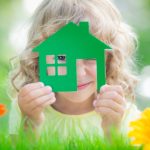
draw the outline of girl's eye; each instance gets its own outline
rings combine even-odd
[[[66,56],[58,56],[58,60],[63,61],[67,60],[66,59]]]

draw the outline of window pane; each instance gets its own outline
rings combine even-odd
[[[55,74],[55,67],[47,67],[47,74],[50,76],[55,76],[56,72]]]
[[[46,58],[46,63],[49,64],[54,64],[55,62],[55,55],[47,55]]]
[[[66,75],[67,73],[67,68],[63,66],[59,67],[58,68],[58,75]]]

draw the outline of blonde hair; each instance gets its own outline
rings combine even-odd
[[[129,99],[134,99],[134,89],[136,84],[138,80],[136,73],[132,71],[136,69],[135,60],[135,54],[137,43],[137,39],[130,26],[124,23],[119,12],[110,0],[44,0],[35,12],[32,23],[28,35],[28,40],[27,45],[25,49],[19,56],[19,60],[20,64],[17,68],[12,70],[10,74],[11,78],[11,82],[13,86],[16,90],[18,92],[20,88],[26,84],[37,81],[38,77],[38,64],[37,66],[38,57],[32,53],[32,49],[49,36],[55,32],[61,27],[71,21],[77,24],[81,21],[88,21],[90,26],[90,31],[94,36],[103,41],[112,47],[112,52],[107,54],[106,61],[106,72],[107,84],[114,85],[120,85],[124,88],[125,96],[131,98]]]

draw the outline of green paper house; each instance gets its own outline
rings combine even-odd
[[[82,22],[81,21],[79,25],[72,23],[74,22],[71,22],[61,28],[55,33],[49,37],[32,50],[34,51],[32,52],[38,52],[39,54],[39,58],[38,62],[39,64],[39,79],[46,85],[50,85],[52,88],[54,92],[69,91],[77,91],[77,68],[76,63],[78,59],[94,59],[96,60],[97,68],[97,90],[99,90],[101,86],[105,84],[105,75],[106,77],[105,68],[105,49],[111,49],[110,47],[89,33],[89,26],[88,22]],[[63,70],[65,70],[63,73],[59,71],[63,68]],[[48,70],[50,70],[50,74],[49,75]],[[65,57],[65,61],[63,61],[64,59]]]

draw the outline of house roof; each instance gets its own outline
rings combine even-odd
[[[103,42],[98,39],[89,32],[89,26],[88,22],[80,22],[80,24],[78,25],[72,22],[69,23],[61,28],[55,33],[50,36],[44,41],[38,45],[38,46],[33,49],[33,52],[42,52],[42,54],[52,53],[54,54],[67,53],[67,54],[72,53],[75,55],[73,56],[87,57],[85,58],[92,57],[97,57],[97,54],[103,52],[104,52],[105,49],[111,49],[110,47]]]

